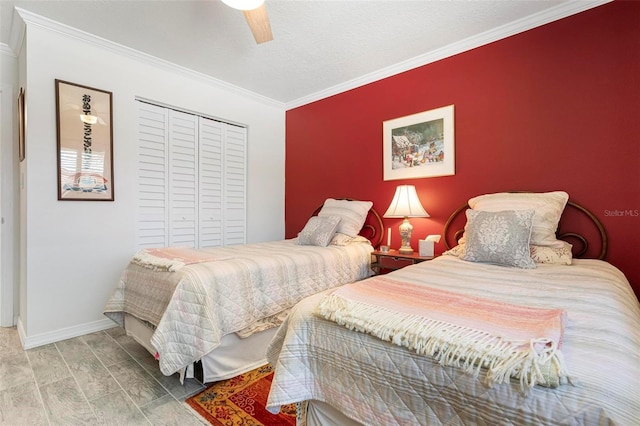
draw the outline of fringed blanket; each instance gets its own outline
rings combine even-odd
[[[228,256],[224,257],[193,248],[183,247],[166,247],[162,248],[158,248],[142,249],[135,254],[131,262],[150,269],[161,271],[175,272],[186,265],[190,264],[222,260],[228,259]]]
[[[235,333],[237,336],[243,339],[249,337],[254,334],[259,332],[278,327],[282,324],[289,314],[291,308],[288,308],[276,314],[259,320],[253,323],[247,327],[243,329],[236,332]]]
[[[536,384],[554,388],[570,379],[560,350],[566,317],[565,311],[558,309],[543,309],[507,304],[380,277],[375,277],[367,280],[340,287],[322,300],[317,309],[318,315],[354,330],[368,333],[379,338],[433,357],[441,364],[456,366],[477,377],[482,367],[486,369],[486,380],[488,385],[510,381],[510,377],[519,378],[522,392],[526,392]]]

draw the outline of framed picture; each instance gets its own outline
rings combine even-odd
[[[19,92],[18,101],[18,130],[19,152],[19,161],[22,162],[25,158],[25,92],[23,88],[20,88]]]
[[[58,200],[109,201],[114,201],[112,149],[112,93],[105,91],[55,79],[56,90],[58,169]]]
[[[390,180],[433,177],[455,175],[454,128],[454,105],[447,106],[383,122],[383,172],[385,181]]]

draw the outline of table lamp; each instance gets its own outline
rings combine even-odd
[[[416,190],[414,185],[399,185],[396,189],[393,199],[387,211],[383,216],[386,218],[405,218],[399,228],[400,234],[402,238],[402,245],[399,250],[399,254],[412,254],[413,250],[411,247],[411,239],[413,227],[409,221],[409,217],[430,217],[423,207],[417,195]]]

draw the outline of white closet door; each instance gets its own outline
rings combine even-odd
[[[245,128],[138,101],[138,141],[139,145],[138,164],[138,248],[167,246],[214,247],[246,243],[246,169],[247,133]]]
[[[137,244],[139,248],[160,247],[167,246],[169,242],[168,235],[168,135],[168,110],[160,107],[137,101],[138,115],[138,189],[137,206],[138,210],[137,223]]]
[[[198,173],[198,137],[197,116],[169,109],[169,206],[169,246],[199,247],[197,227],[198,219],[197,204],[198,196],[197,191],[198,181],[197,177]]]
[[[223,196],[224,202],[224,245],[246,244],[246,156],[247,148],[246,144],[247,136],[246,128],[232,125],[225,125],[224,166],[224,192]]]
[[[199,122],[199,210],[199,240],[201,248],[210,247],[218,247],[223,245],[222,225],[223,221],[222,197],[223,179],[222,173],[223,167],[223,141],[225,124],[209,119],[200,117]]]

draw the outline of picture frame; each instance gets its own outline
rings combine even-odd
[[[55,82],[56,98],[57,148],[58,183],[58,201],[114,201],[113,170],[113,148],[112,93],[107,91],[56,79]]]
[[[26,125],[25,120],[25,93],[24,88],[21,87],[19,91],[18,100],[18,142],[19,162],[24,161],[25,157],[25,129]]]
[[[383,121],[383,171],[384,181],[401,179],[422,178],[455,175],[454,113],[454,104],[390,120]]]

